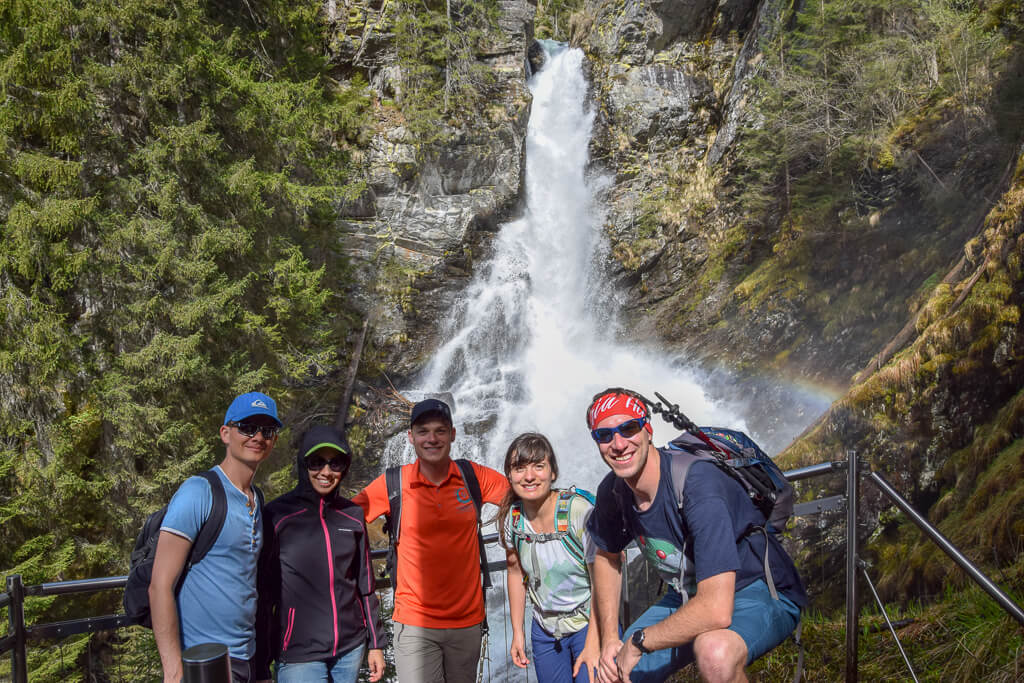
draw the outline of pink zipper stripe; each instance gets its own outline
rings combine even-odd
[[[339,636],[338,627],[338,615],[336,597],[334,589],[334,569],[333,554],[330,534],[325,520],[324,501],[322,498],[320,504],[320,515],[321,523],[324,533],[326,548],[326,556],[329,573],[329,582],[328,591],[331,597],[331,601],[333,618],[333,624],[334,640],[332,656],[337,654]]]
[[[294,625],[295,608],[289,608],[288,619],[288,623],[282,647],[282,651],[287,651]]]

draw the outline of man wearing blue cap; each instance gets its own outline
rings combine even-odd
[[[168,505],[156,550],[149,593],[153,630],[161,659],[164,683],[180,683],[183,675],[181,652],[193,645],[212,642],[227,645],[231,659],[233,683],[248,683],[254,680],[251,662],[255,651],[254,628],[257,600],[257,561],[262,544],[262,524],[260,504],[252,483],[258,465],[270,455],[282,424],[278,418],[276,404],[270,397],[254,391],[236,397],[227,411],[219,435],[227,450],[223,461],[212,470],[222,484],[227,512],[218,537],[202,560],[185,568],[200,529],[213,510],[213,483],[200,476],[192,476],[181,485]]]

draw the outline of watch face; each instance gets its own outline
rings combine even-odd
[[[633,632],[631,639],[633,643],[640,651],[646,654],[647,650],[644,646],[645,633],[643,629]]]

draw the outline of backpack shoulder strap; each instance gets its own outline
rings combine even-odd
[[[461,458],[454,460],[457,466],[470,494],[477,512],[478,520],[483,502],[481,489],[472,464],[469,460]]]
[[[397,544],[399,534],[402,502],[402,486],[401,465],[395,465],[387,468],[385,472],[385,480],[389,504],[388,524],[390,543]]]
[[[702,458],[686,451],[676,450],[669,451],[666,449],[661,451],[661,456],[670,458],[670,468],[672,484],[672,489],[674,493],[677,507],[683,508],[685,483],[689,470],[693,463]]]
[[[397,465],[386,468],[384,476],[389,505],[384,528],[388,536],[388,545],[385,566],[385,573],[390,576],[392,589],[397,590],[398,583],[397,578],[398,557],[397,552],[402,503],[402,481],[401,466]]]
[[[461,458],[455,460],[463,480],[474,503],[477,521],[477,531],[483,589],[492,587],[487,565],[486,552],[481,530],[481,522],[482,492],[472,464],[469,460]]]
[[[521,549],[524,538],[522,531],[524,524],[522,516],[522,506],[521,501],[514,501],[510,508],[510,535],[512,538],[517,556],[521,556]]]
[[[572,502],[577,496],[582,497],[588,500],[593,496],[587,492],[582,492],[573,487],[560,492],[556,507],[556,533],[561,534],[561,543],[579,567],[586,568],[585,551],[580,539],[571,532],[570,517],[570,510]]]
[[[582,497],[589,502],[592,506],[596,504],[596,496],[589,491],[575,487],[572,488],[574,493],[578,496]]]
[[[566,533],[569,529],[569,509],[571,501],[575,494],[575,490],[571,488],[560,491],[556,504],[555,515],[555,529],[556,533]]]
[[[220,534],[227,516],[227,503],[225,490],[218,474],[213,469],[199,473],[209,484],[212,496],[211,512],[200,528],[190,552],[189,565],[193,565],[201,561],[213,546]],[[260,499],[262,505],[262,495],[258,494]]]

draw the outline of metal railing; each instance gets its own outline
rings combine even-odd
[[[0,639],[0,655],[11,652],[12,683],[27,683],[26,646],[30,642],[59,638],[82,633],[116,629],[131,625],[128,617],[122,614],[75,619],[52,623],[26,625],[24,619],[24,602],[26,598],[87,593],[124,588],[128,576],[58,582],[24,586],[20,575],[11,575],[6,578],[6,592],[0,594],[0,609],[8,607],[8,634]],[[861,466],[854,451],[849,451],[847,461],[832,461],[785,472],[788,481],[797,481],[843,471],[847,473],[846,493],[795,505],[794,517],[838,510],[845,504],[847,510],[846,613],[846,682],[851,683],[858,681],[857,654],[859,627],[859,602],[858,569],[871,586],[865,564],[858,554],[858,542],[856,530],[860,476],[866,469]],[[916,524],[931,540],[960,566],[997,604],[1020,624],[1024,626],[1024,610],[982,572],[935,527],[916,511],[877,471],[867,471],[867,477],[884,495]],[[506,567],[506,561],[488,562],[488,571],[503,571]],[[371,558],[377,560],[385,558],[388,549],[371,550]],[[497,543],[498,533],[483,536],[485,544]],[[390,586],[389,580],[378,578],[378,588]],[[910,663],[897,638],[897,643],[909,669]],[[894,637],[895,632],[883,607],[883,614]],[[881,606],[872,584],[871,589]]]

